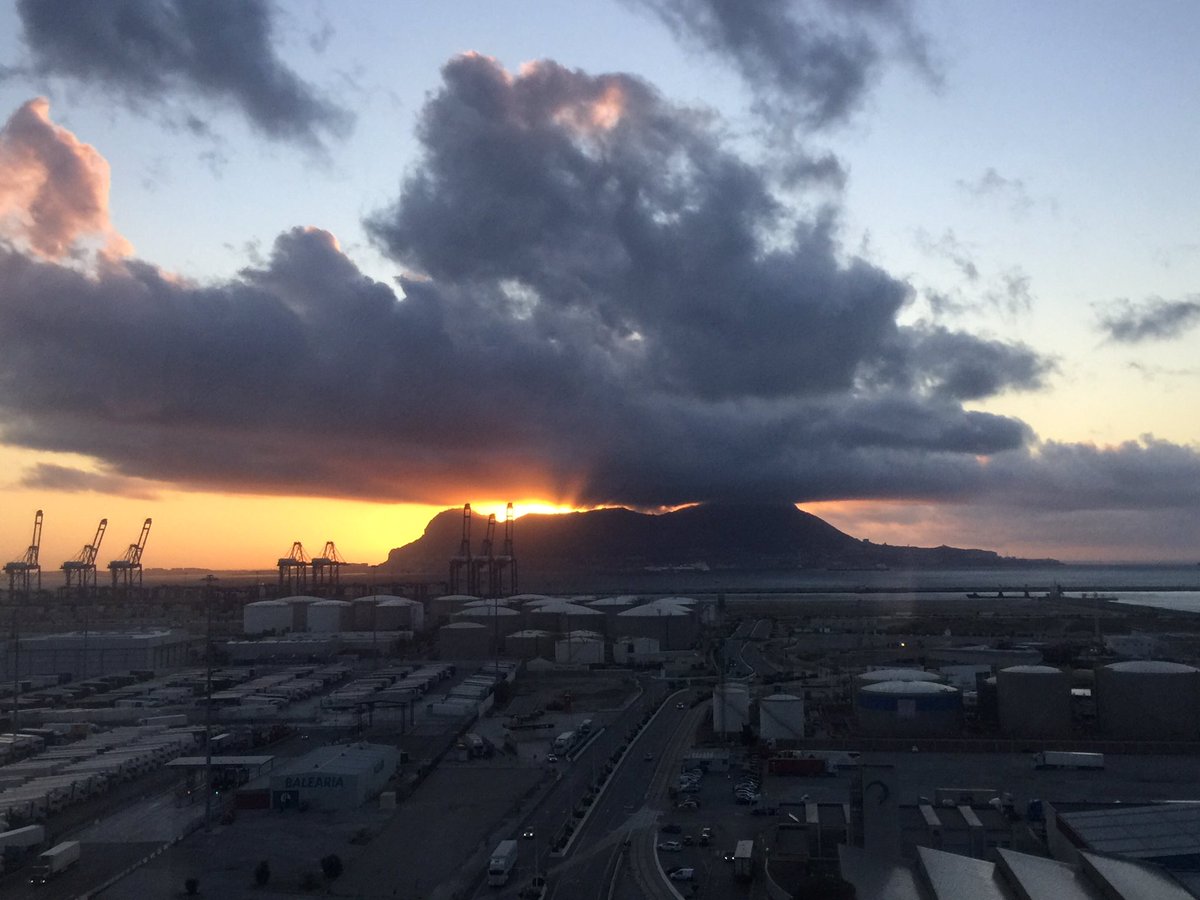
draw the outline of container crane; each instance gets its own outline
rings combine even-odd
[[[462,535],[458,555],[452,558],[449,563],[449,571],[448,590],[450,594],[457,594],[461,592],[461,575],[463,568],[468,568],[468,581],[470,581],[470,569],[471,557],[470,542],[471,520],[471,505],[468,503],[463,506]]]
[[[295,541],[288,556],[279,558],[277,562],[279,570],[279,586],[281,591],[285,591],[289,594],[294,594],[305,590],[307,582],[307,573],[310,562],[300,541]]]
[[[30,544],[23,556],[4,565],[4,570],[9,576],[9,593],[11,598],[18,589],[25,594],[29,592],[31,574],[36,573],[37,591],[41,591],[41,569],[39,561],[40,544],[43,521],[43,511],[39,509],[35,515],[32,539]]]
[[[65,590],[69,591],[73,585],[77,585],[82,593],[86,593],[89,585],[94,589],[96,585],[96,560],[107,526],[107,518],[101,518],[92,542],[85,545],[74,558],[63,563],[61,568],[65,576]]]
[[[142,565],[141,560],[153,519],[145,518],[139,538],[136,543],[130,544],[125,554],[121,559],[110,561],[108,567],[112,576],[112,586],[115,592],[120,581],[124,590],[128,591],[133,585],[136,576],[136,586],[140,589],[142,585]]]
[[[320,556],[312,558],[311,562],[313,590],[324,589],[335,592],[340,587],[340,567],[345,564],[345,560],[340,555],[333,541],[327,541]]]
[[[471,558],[468,576],[468,593],[480,596],[492,596],[491,587],[493,581],[492,574],[492,569],[494,558],[494,536],[497,516],[493,513],[488,516],[486,525],[485,536],[482,542],[480,555]],[[483,579],[486,572],[486,583]]]
[[[517,563],[514,547],[514,524],[513,503],[509,502],[506,508],[504,526],[504,540],[502,552],[493,558],[490,568],[489,588],[491,597],[517,594]],[[505,579],[506,571],[508,576],[506,588]]]

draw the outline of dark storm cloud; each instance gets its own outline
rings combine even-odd
[[[39,462],[20,478],[20,486],[27,489],[48,490],[71,493],[91,492],[142,500],[154,500],[157,495],[138,479],[111,475],[102,472],[90,471]]]
[[[758,109],[775,125],[789,131],[799,125],[819,127],[841,122],[857,109],[879,76],[888,56],[905,59],[934,81],[937,77],[925,38],[915,24],[909,0],[759,0],[750,4],[741,0],[627,0],[632,6],[650,9],[686,44],[696,46],[733,64],[753,91]]]
[[[425,151],[392,203],[369,221],[374,238],[412,275],[402,280],[403,296],[362,274],[325,231],[297,228],[280,236],[266,258],[226,282],[189,284],[141,262],[109,261],[93,274],[0,248],[0,438],[13,445],[91,455],[114,477],[158,480],[194,488],[451,503],[482,493],[655,506],[712,499],[972,498],[1014,479],[1036,477],[1042,460],[1029,427],[1012,417],[964,409],[962,403],[1040,386],[1052,365],[1029,349],[946,329],[897,324],[911,289],[879,268],[842,253],[832,210],[801,216],[780,207],[762,175],[729,151],[712,119],[667,103],[644,83],[625,76],[591,76],[542,62],[511,76],[491,60],[468,55],[446,65],[444,86],[426,104],[419,135]],[[1110,484],[1094,478],[1074,502],[1104,503]],[[1169,456],[1157,451],[1141,469],[1151,471]],[[1084,453],[1055,471],[1090,465]]]
[[[1200,295],[1189,295],[1182,299],[1170,301],[1157,297],[1150,298],[1137,306],[1126,300],[1118,300],[1101,311],[1098,326],[1111,340],[1119,343],[1134,344],[1152,340],[1167,340],[1177,338],[1200,323]]]
[[[352,115],[305,82],[280,59],[272,45],[274,9],[269,0],[104,0],[18,0],[17,7],[36,72],[71,78],[91,86],[109,88],[134,108],[174,101],[178,92],[236,106],[259,131],[271,138],[319,146],[326,137],[343,135],[352,123]]]

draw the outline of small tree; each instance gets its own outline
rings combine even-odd
[[[338,854],[330,854],[320,859],[320,865],[323,873],[328,880],[336,880],[342,873],[344,868],[343,863]]]
[[[259,862],[255,868],[254,873],[254,877],[255,881],[258,886],[266,886],[270,879],[271,874],[268,861],[264,859]]]
[[[198,894],[199,888],[199,880],[195,877],[190,877],[185,880],[184,885],[185,893],[189,896],[194,896]]]

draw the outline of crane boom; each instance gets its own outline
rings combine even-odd
[[[96,533],[91,544],[85,545],[76,559],[86,566],[93,566],[100,548],[107,526],[107,518],[102,518],[99,523]]]
[[[152,519],[148,517],[144,521],[140,535],[136,544],[131,545],[127,554],[126,559],[131,563],[135,565],[140,564],[141,559],[152,524]]]
[[[31,566],[35,566],[39,564],[40,543],[42,534],[43,518],[43,510],[36,510],[32,539],[24,560],[25,563]]]

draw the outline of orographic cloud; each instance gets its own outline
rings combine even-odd
[[[137,110],[159,103],[172,107],[180,94],[236,107],[258,131],[269,138],[319,146],[328,138],[344,135],[354,119],[351,114],[301,78],[282,61],[273,46],[274,7],[268,0],[105,0],[18,0],[17,8],[36,72],[70,78],[92,87],[101,87]],[[189,113],[182,118],[199,126],[200,119]]]

